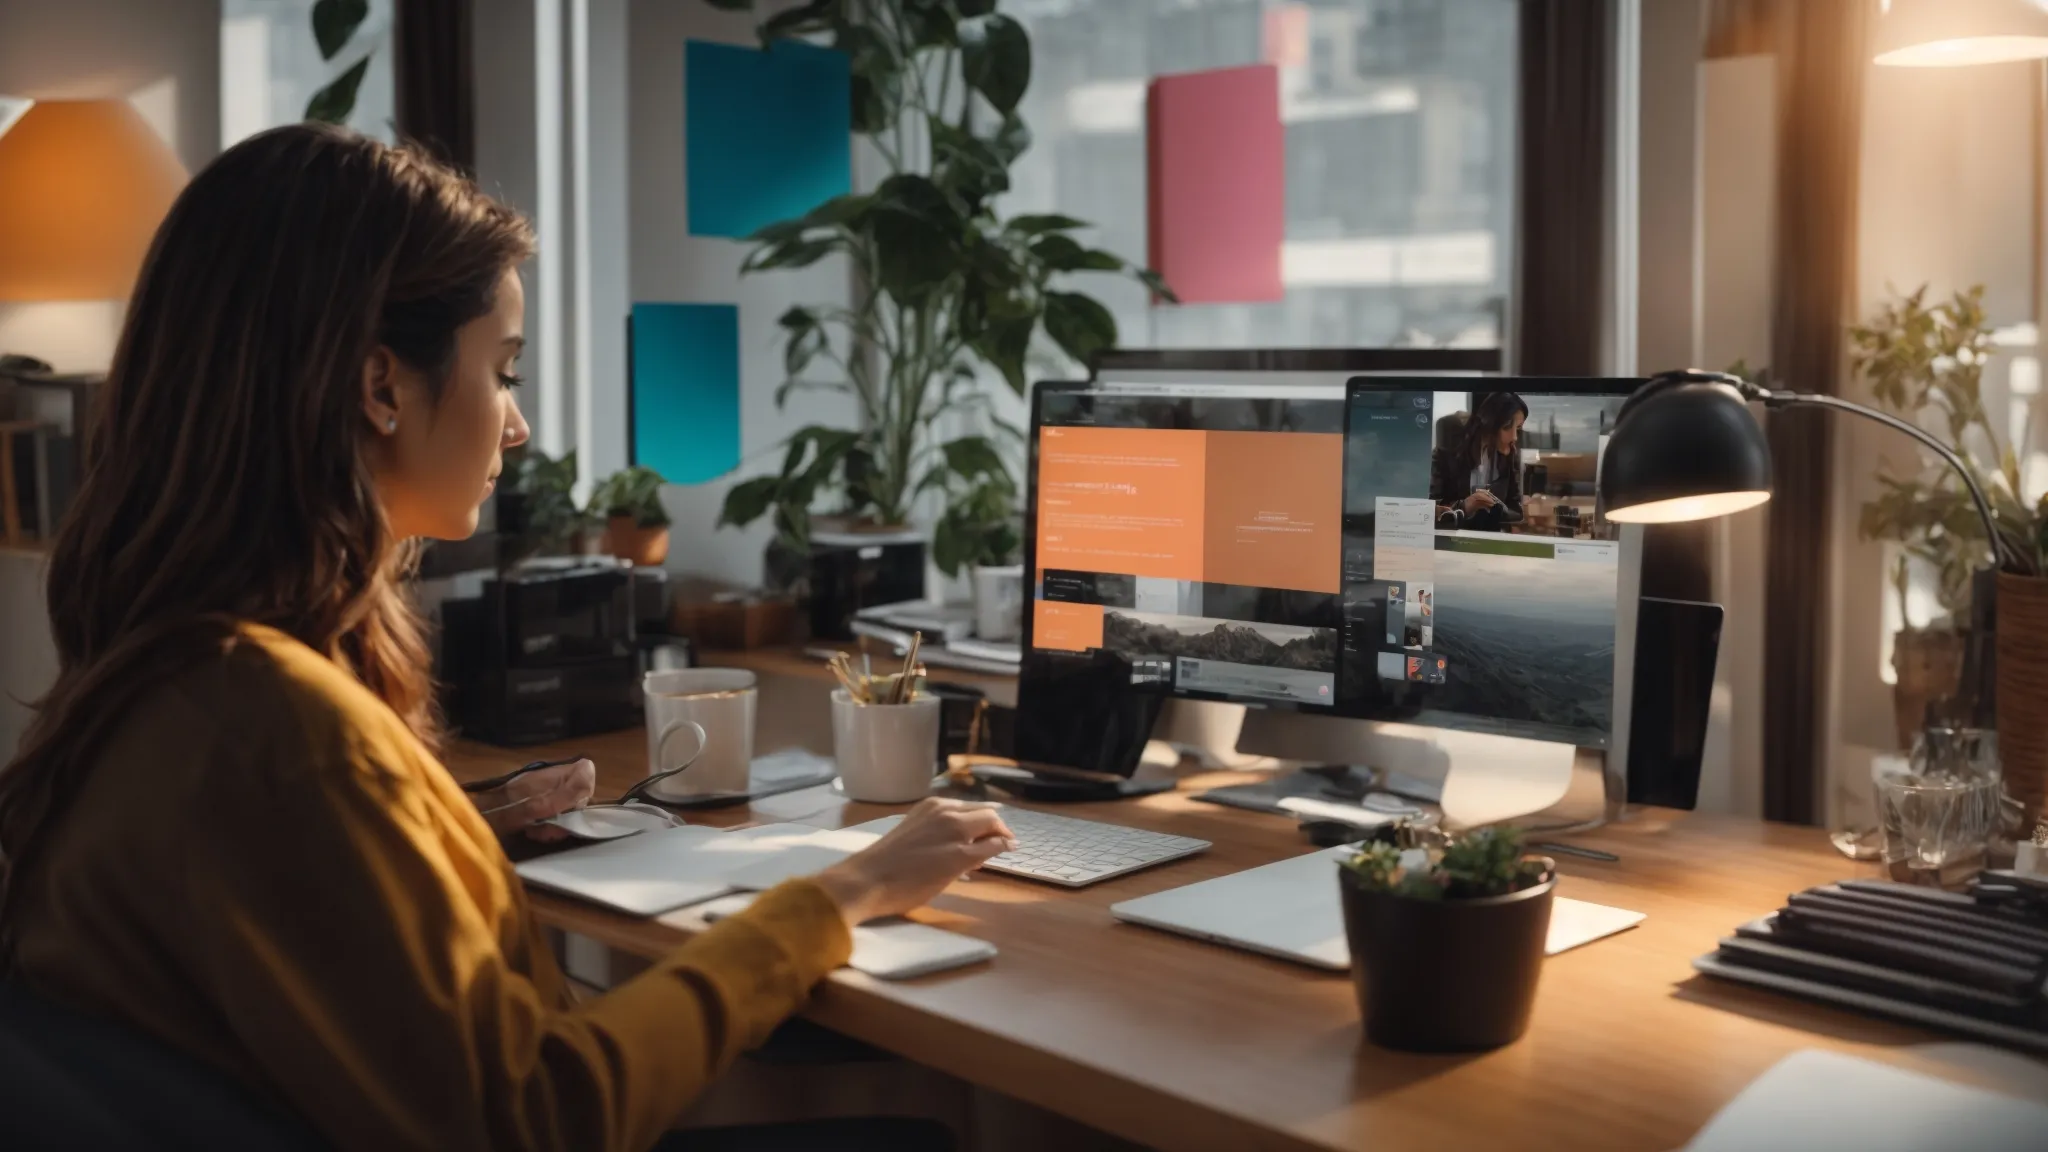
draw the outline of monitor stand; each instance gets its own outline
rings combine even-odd
[[[1403,801],[1434,805],[1441,800],[1441,783],[1362,766],[1346,765],[1321,765],[1274,773],[1259,782],[1220,787],[1196,794],[1195,799],[1226,806],[1277,814],[1289,814],[1280,801],[1290,798],[1303,798],[1357,805],[1373,793],[1386,793]]]
[[[1176,788],[1177,782],[1171,775],[1127,777],[1094,774],[1080,775],[1068,770],[1039,770],[1023,765],[983,763],[972,768],[975,777],[984,784],[1022,799],[1037,802],[1103,802],[1168,792]]]

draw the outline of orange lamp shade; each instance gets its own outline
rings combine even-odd
[[[177,157],[127,100],[38,101],[0,134],[0,302],[122,300],[129,297],[152,237],[188,176]]]

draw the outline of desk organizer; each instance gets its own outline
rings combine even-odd
[[[1765,988],[2033,1052],[2048,1053],[2048,908],[2037,902],[1959,893],[1881,881],[1844,881],[1794,894],[1778,912],[1740,927],[1712,953],[1694,960],[1695,970],[1712,977]]]

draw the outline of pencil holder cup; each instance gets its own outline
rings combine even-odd
[[[857,702],[842,688],[832,695],[834,750],[843,792],[851,800],[882,804],[906,804],[926,797],[936,771],[942,702],[936,695],[922,694],[900,704],[865,704]]]

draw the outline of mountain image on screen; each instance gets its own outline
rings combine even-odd
[[[1433,636],[1433,652],[1448,658],[1448,681],[1434,690],[1431,707],[1492,718],[1538,723],[1605,734],[1611,731],[1615,629],[1611,622],[1584,623],[1556,617],[1543,619],[1467,607],[1439,612]]]
[[[1244,622],[1199,620],[1175,626],[1142,619],[1112,609],[1104,614],[1103,647],[1126,656],[1161,655],[1306,671],[1335,672],[1338,658],[1337,632],[1332,629],[1285,628]],[[1266,635],[1267,630],[1281,634],[1283,638]]]

